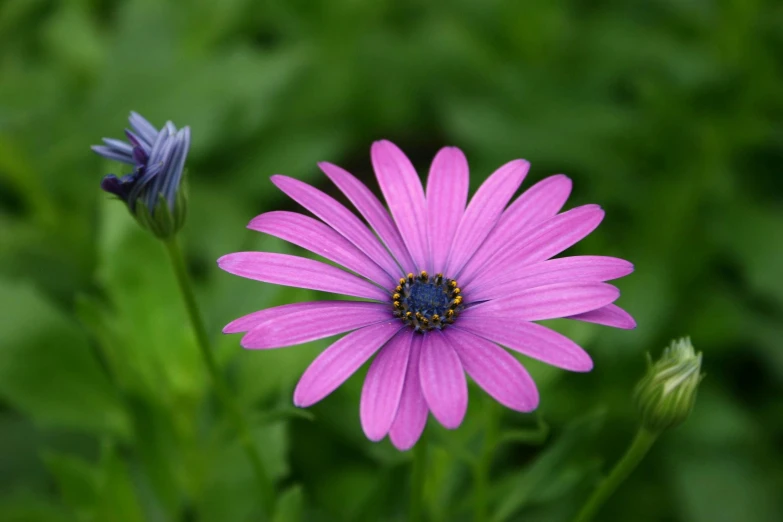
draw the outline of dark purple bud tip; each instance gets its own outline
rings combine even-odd
[[[137,147],[141,145],[141,141],[139,137],[135,135],[131,130],[125,129],[125,134],[128,140],[133,147]]]
[[[101,189],[107,192],[115,195],[127,203],[130,192],[136,180],[136,175],[130,174],[119,178],[113,174],[106,175],[101,182]]]
[[[144,150],[142,146],[138,145],[133,147],[132,154],[133,158],[137,165],[146,165],[148,159],[148,155]]]

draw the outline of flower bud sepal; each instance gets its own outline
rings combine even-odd
[[[704,376],[701,372],[702,354],[695,352],[689,338],[683,338],[672,342],[664,351],[659,360],[655,361],[647,353],[647,372],[637,385],[634,394],[643,427],[649,431],[658,433],[677,426],[686,420],[692,411],[696,398],[698,386]]]
[[[132,212],[138,223],[144,228],[150,231],[157,237],[162,240],[168,240],[175,236],[184,224],[187,212],[187,202],[186,187],[183,186],[176,194],[176,200],[172,209],[163,194],[159,194],[157,201],[151,210],[141,198],[136,203],[135,208]]]

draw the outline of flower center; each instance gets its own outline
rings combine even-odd
[[[400,318],[404,323],[413,327],[415,331],[423,332],[434,329],[443,329],[449,324],[453,323],[459,312],[463,308],[461,292],[456,281],[444,277],[439,273],[430,278],[426,271],[422,271],[418,277],[411,273],[405,278],[401,278],[393,296],[394,315]]]

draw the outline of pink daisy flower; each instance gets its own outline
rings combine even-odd
[[[569,371],[585,372],[593,368],[590,356],[570,339],[533,321],[564,317],[626,329],[636,327],[631,315],[613,304],[621,292],[605,282],[632,273],[633,265],[626,260],[599,256],[577,256],[551,259],[595,230],[605,214],[598,205],[586,205],[559,213],[571,190],[571,180],[562,174],[541,180],[508,205],[527,173],[529,162],[515,159],[499,168],[479,188],[467,206],[469,175],[467,160],[459,148],[445,147],[433,158],[425,190],[414,167],[401,150],[389,141],[378,141],[371,148],[372,165],[391,214],[366,186],[344,169],[329,163],[318,164],[324,173],[338,187],[368,224],[333,198],[306,183],[279,174],[271,177],[274,184],[317,218],[286,211],[267,212],[253,219],[247,227],[291,242],[345,268],[297,256],[263,252],[238,252],[221,257],[217,263],[226,272],[269,283],[312,289],[355,297],[362,301],[327,301],[289,304],[255,312],[227,324],[224,333],[245,333],[241,343],[245,348],[264,349],[285,347],[350,332],[323,351],[305,371],[294,392],[294,404],[306,408],[329,395],[373,356],[360,398],[360,422],[367,437],[376,442],[388,435],[397,449],[410,449],[420,437],[430,412],[445,428],[456,429],[463,421],[468,401],[466,374],[498,402],[521,413],[534,410],[540,402],[536,386],[524,366],[503,347]]]

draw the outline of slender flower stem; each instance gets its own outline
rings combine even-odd
[[[175,237],[164,241],[192,326],[195,332],[198,346],[218,396],[228,411],[236,425],[242,445],[252,466],[259,486],[262,504],[269,518],[274,512],[275,495],[274,486],[265,468],[250,431],[249,425],[239,405],[234,398],[228,385],[222,375],[210,346],[209,336],[202,318],[180,247]]]
[[[488,398],[486,402],[485,411],[486,417],[484,438],[481,453],[474,467],[474,520],[477,522],[485,522],[489,520],[487,499],[489,487],[489,480],[490,470],[498,440],[500,417],[500,411],[497,404],[494,400]]]
[[[427,463],[427,452],[428,440],[426,430],[420,439],[414,447],[413,452],[412,474],[411,481],[409,522],[422,522],[423,518],[423,500]]]
[[[609,475],[598,486],[584,505],[573,522],[589,522],[597,513],[604,503],[639,464],[655,442],[659,434],[640,427],[633,441],[622,458],[615,466]]]

